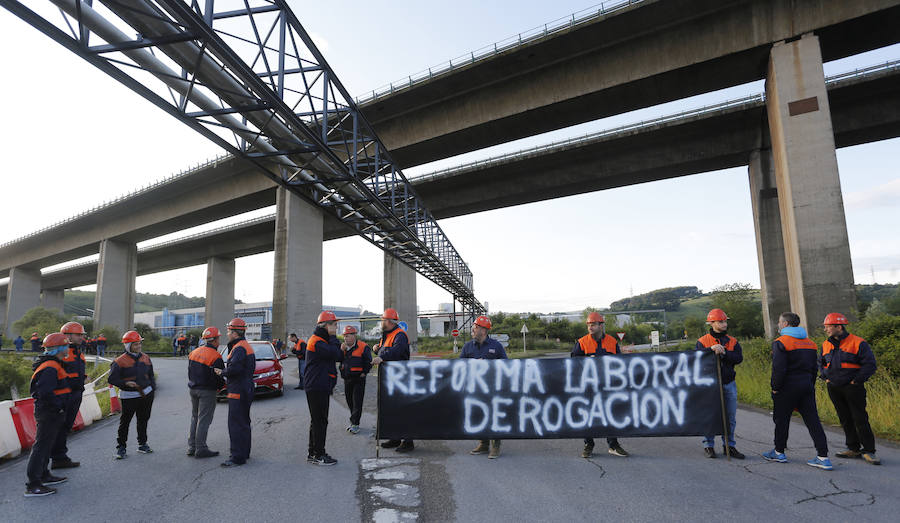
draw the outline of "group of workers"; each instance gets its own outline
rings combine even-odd
[[[815,380],[824,379],[845,435],[846,449],[835,455],[842,458],[860,458],[873,465],[881,464],[875,453],[875,439],[867,416],[865,382],[876,372],[874,352],[865,340],[846,331],[847,318],[841,313],[829,313],[822,324],[828,337],[820,351],[802,326],[799,315],[789,311],[779,315],[779,337],[772,342],[771,392],[773,401],[774,447],[761,455],[768,461],[787,463],[785,452],[792,412],[798,410],[812,438],[817,454],[806,464],[825,470],[833,469],[815,401]],[[338,319],[331,310],[319,313],[313,335],[305,343],[292,333],[289,338],[291,350],[300,360],[300,388],[305,390],[310,419],[307,462],[325,467],[338,462],[325,451],[330,399],[340,373],[350,414],[349,434],[358,434],[367,377],[373,366],[386,361],[410,360],[409,339],[396,310],[388,307],[381,316],[381,340],[370,349],[352,325],[344,328],[342,341],[337,338]],[[69,458],[66,439],[78,412],[86,379],[83,349],[86,333],[81,323],[69,322],[42,340],[43,353],[35,362],[30,391],[35,400],[36,439],[29,457],[25,497],[37,497],[55,493],[53,486],[66,481],[65,477],[52,475],[51,470],[78,467],[80,463]],[[238,317],[227,323],[227,357],[219,352],[220,334],[218,328],[210,326],[203,331],[200,346],[189,353],[188,382],[191,410],[187,455],[200,459],[220,455],[207,447],[207,434],[214,414],[218,389],[227,386],[230,457],[220,465],[227,468],[243,465],[249,459],[251,446],[250,410],[254,393],[255,355],[251,344],[245,339],[246,323]],[[137,417],[138,453],[153,453],[147,442],[147,430],[156,386],[151,359],[141,351],[142,338],[135,330],[123,334],[124,352],[111,363],[108,382],[120,389],[121,410],[115,459],[125,458],[131,418]],[[712,309],[707,316],[709,332],[698,340],[695,349],[713,351],[718,357],[727,429],[722,436],[723,452],[733,458],[744,459],[735,442],[737,395],[735,366],[744,360],[739,342],[727,333],[729,317],[720,309]],[[604,316],[592,311],[586,319],[588,333],[576,341],[570,357],[598,357],[622,353],[617,340],[606,333]],[[503,345],[489,336],[492,325],[489,317],[480,315],[472,324],[472,339],[463,346],[460,358],[507,359]],[[470,454],[499,458],[501,440],[480,440]],[[414,450],[413,439],[403,438],[383,442],[380,447],[403,453]],[[629,456],[616,438],[607,438],[608,453],[621,457]],[[714,434],[703,437],[704,456],[716,459]],[[591,458],[594,448],[594,439],[585,438],[581,457]]]

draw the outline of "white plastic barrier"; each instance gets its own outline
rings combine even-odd
[[[15,404],[11,401],[2,401],[0,404],[0,458],[13,458],[21,455],[21,444],[15,427],[10,409]]]
[[[80,409],[81,416],[85,426],[89,426],[93,421],[101,419],[102,415],[102,411],[97,400],[93,382],[86,385],[81,404]]]

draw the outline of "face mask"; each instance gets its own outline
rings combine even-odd
[[[45,348],[44,354],[46,355],[55,356],[66,349],[67,349],[67,346],[56,346],[58,347],[50,348]]]

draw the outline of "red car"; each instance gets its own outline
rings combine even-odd
[[[283,395],[283,369],[280,360],[286,359],[287,355],[279,355],[275,350],[273,345],[267,341],[248,341],[253,349],[256,360],[256,367],[254,372],[255,396],[271,394],[278,396]],[[228,345],[220,345],[219,351],[227,363]],[[219,399],[224,399],[226,395],[226,388],[224,387],[219,390],[217,395]]]

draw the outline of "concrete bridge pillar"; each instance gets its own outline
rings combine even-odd
[[[791,309],[800,315],[802,324],[808,327],[818,326],[827,312],[837,311],[849,314],[856,308],[856,299],[846,224],[836,158],[832,124],[818,37],[808,34],[796,41],[776,43],[771,50],[766,83],[767,108],[781,221]]]
[[[322,251],[324,219],[320,210],[281,186],[277,191],[276,215],[272,336],[283,340],[293,331],[303,340],[313,334],[316,319],[322,308]]]
[[[13,333],[13,323],[21,319],[28,310],[40,305],[40,270],[18,267],[11,268],[7,290],[7,300],[5,312],[6,316],[5,327],[7,337],[13,338],[17,333]]]
[[[384,252],[384,304],[385,308],[391,307],[397,310],[401,321],[407,322],[408,326],[407,334],[412,348],[416,347],[418,326],[417,311],[416,276],[416,272],[389,253]]]
[[[766,337],[771,338],[777,335],[778,316],[791,308],[778,198],[771,148],[755,150],[751,155],[749,163],[749,179],[758,257],[763,315]]]
[[[221,333],[225,333],[225,325],[234,317],[235,279],[235,260],[231,258],[213,257],[207,260],[206,298],[205,315],[204,321],[206,326],[216,326]],[[221,337],[220,342],[224,342],[225,337]]]
[[[64,299],[65,289],[42,289],[42,306],[47,309],[54,309],[62,313],[64,312]]]
[[[137,249],[134,243],[106,239],[101,242],[97,276],[97,287],[94,311],[94,331],[107,326],[116,328],[120,333],[132,329],[134,320],[135,285],[137,262]]]

